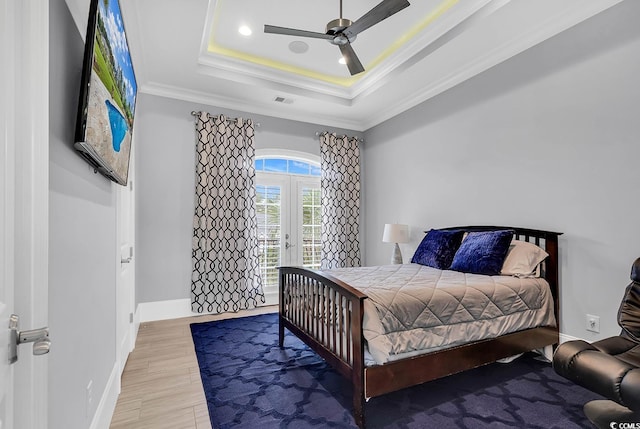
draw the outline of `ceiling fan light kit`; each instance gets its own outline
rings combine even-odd
[[[326,26],[326,34],[335,36],[337,35],[341,35],[345,29],[353,24],[351,20],[343,18],[339,18],[329,22]],[[356,36],[354,35],[350,41],[355,40]]]
[[[326,26],[325,33],[322,33],[268,25],[263,26],[265,33],[324,39],[339,47],[343,57],[351,75],[355,75],[365,70],[357,56],[351,45],[356,39],[358,34],[409,6],[411,4],[406,0],[384,0],[366,13],[361,18],[354,22],[348,19],[342,18],[342,0],[340,0],[340,18],[330,21]]]

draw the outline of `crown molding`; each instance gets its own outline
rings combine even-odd
[[[140,93],[213,106],[246,112],[260,115],[339,128],[356,131],[364,131],[361,122],[347,119],[337,116],[320,115],[316,113],[308,112],[292,109],[279,109],[277,105],[271,104],[258,104],[252,101],[247,102],[238,100],[238,99],[211,94],[207,94],[197,91],[153,82],[149,82],[142,85],[139,89]]]
[[[238,83],[254,85],[279,91],[345,106],[352,106],[352,97],[333,85],[329,85],[304,76],[292,75],[286,72],[258,65],[250,65],[240,60],[218,56],[216,60],[212,59],[213,53],[199,56],[197,69],[198,73]]]

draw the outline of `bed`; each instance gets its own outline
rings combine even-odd
[[[484,329],[470,328],[462,337],[472,331],[471,340],[458,337],[451,344],[441,341],[426,341],[428,346],[423,350],[414,350],[416,341],[407,341],[410,351],[393,349],[393,341],[383,340],[382,350],[369,350],[369,343],[373,346],[379,333],[373,332],[371,326],[379,326],[380,322],[371,323],[372,302],[381,314],[399,299],[395,295],[387,305],[376,301],[386,293],[387,283],[396,276],[409,279],[403,290],[413,287],[418,276],[455,278],[461,274],[447,269],[434,272],[408,264],[398,267],[365,267],[348,271],[336,270],[320,271],[297,267],[279,267],[279,347],[284,347],[285,328],[299,338],[341,374],[349,380],[353,387],[353,413],[356,424],[363,429],[365,425],[365,403],[367,399],[440,378],[525,352],[558,344],[559,334],[557,322],[559,318],[558,251],[558,237],[562,233],[515,227],[483,226],[466,226],[439,229],[444,232],[461,231],[466,235],[492,231],[512,231],[514,240],[532,243],[544,250],[548,256],[537,267],[537,284],[544,283],[541,288],[548,291],[549,301],[536,311],[541,317],[531,326],[508,322],[509,329],[492,329],[489,322],[482,320]],[[418,334],[427,336],[432,324],[430,318],[416,317],[425,320],[422,326],[410,328],[412,337],[423,343]],[[520,284],[511,295],[518,297],[528,279],[511,280],[505,276],[497,276],[491,282]],[[391,334],[405,321],[394,316],[386,324]],[[367,288],[363,279],[371,276],[377,278],[375,287]],[[452,331],[439,331],[438,338],[448,338]],[[527,300],[513,307],[530,305],[531,297]],[[462,276],[474,280],[482,276]],[[419,314],[432,313],[428,309]],[[394,268],[402,272],[393,274]],[[406,317],[414,318],[415,314]]]

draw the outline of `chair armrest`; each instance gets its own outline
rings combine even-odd
[[[575,381],[572,372],[572,366],[573,368],[575,358],[581,353],[587,350],[597,351],[598,349],[589,343],[580,340],[566,342],[560,345],[556,350],[553,357],[552,364],[555,371],[560,375],[571,380]]]
[[[634,370],[639,368],[616,358],[583,341],[579,340],[565,343],[558,347],[554,355],[553,366],[556,372],[560,375],[592,391],[626,406],[628,406],[625,398],[630,397],[631,403],[638,402],[637,396],[638,386],[633,384],[636,377],[640,377],[640,373],[627,381],[626,377]],[[625,387],[621,387],[624,380]],[[629,391],[623,394],[622,390]]]

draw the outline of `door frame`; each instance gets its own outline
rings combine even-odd
[[[268,158],[277,158],[292,159],[317,164],[319,165],[321,160],[319,155],[298,151],[284,149],[268,148],[256,149],[255,159]],[[291,189],[291,182],[289,174],[275,173],[268,173],[256,171],[256,185],[258,182],[258,177],[265,178],[266,185],[275,185],[289,190],[289,194],[286,198],[290,199],[291,192],[298,192],[298,190]],[[277,289],[276,290],[266,291],[265,294],[266,301],[265,305],[277,305],[279,300]],[[291,225],[296,219],[289,219],[290,212],[285,213],[281,213],[281,216],[286,216],[286,219],[281,217],[281,224],[286,224]],[[281,252],[281,264],[285,265],[291,260],[290,257],[291,252]],[[281,243],[286,242],[285,235],[286,233],[285,228],[281,228]],[[290,231],[290,240],[295,239],[297,243],[297,231]],[[287,179],[286,185],[283,178]],[[300,250],[295,249],[296,253]]]
[[[260,171],[256,173],[256,183],[260,185],[271,186],[276,186],[280,188],[281,207],[280,218],[281,224],[280,243],[290,243],[290,247],[283,249],[281,244],[281,252],[280,265],[287,266],[292,265],[301,266],[303,258],[302,235],[300,228],[303,220],[303,210],[301,210],[302,194],[302,190],[306,187],[310,187],[314,189],[320,189],[319,178],[285,173],[268,173]]]
[[[2,119],[9,128],[13,127],[3,138],[7,138],[9,147],[13,147],[15,157],[14,186],[9,192],[14,192],[14,234],[16,238],[14,245],[14,312],[20,316],[20,329],[32,329],[48,325],[48,283],[49,201],[49,3],[8,0],[6,11],[13,22],[8,39],[3,42],[11,45],[8,52],[13,52],[13,60],[3,62],[3,73],[14,77],[14,86],[3,101],[9,108],[5,109]],[[48,425],[48,355],[33,357],[29,345],[19,347],[19,361],[14,365],[13,426],[24,429],[45,429]]]
[[[132,141],[130,154],[128,180],[127,187],[115,186],[116,190],[117,223],[116,228],[116,310],[116,354],[120,377],[124,370],[129,353],[134,349],[137,334],[134,321],[135,307],[135,176],[135,141]],[[122,275],[125,270],[130,271],[129,274],[132,278],[132,283],[129,288],[123,280]],[[130,250],[122,248],[123,229],[128,231],[127,241],[130,245]],[[120,324],[128,326],[124,332],[120,332]],[[129,200],[127,204],[123,204],[123,197]],[[129,213],[125,216],[123,209],[129,209]],[[126,308],[119,308],[124,303]],[[123,263],[127,258],[129,262]],[[129,225],[124,225],[125,221]]]

